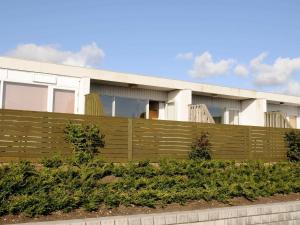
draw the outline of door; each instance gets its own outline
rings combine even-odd
[[[159,102],[157,101],[151,101],[150,99],[149,104],[149,119],[158,119],[159,117]]]

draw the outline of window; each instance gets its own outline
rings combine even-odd
[[[4,92],[3,105],[5,109],[30,110],[35,111],[47,111],[47,98],[48,88],[45,86],[40,85],[24,84],[5,82],[4,85]]]
[[[137,118],[146,118],[146,107],[149,101],[145,100],[134,99],[119,97],[115,97],[115,115],[120,117]]]
[[[215,123],[220,124],[223,122],[224,111],[225,110],[219,107],[214,106],[210,106],[209,108],[208,106],[208,109],[215,122]]]
[[[73,91],[56,89],[54,90],[53,103],[53,110],[54,112],[67,113],[74,113],[75,99],[75,92]]]
[[[100,96],[100,100],[103,106],[105,115],[107,116],[111,116],[113,115],[112,112],[113,112],[112,109],[113,105],[114,97],[110,96]]]

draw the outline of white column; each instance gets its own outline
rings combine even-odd
[[[78,100],[78,113],[80,114],[84,114],[85,110],[85,95],[90,93],[90,78],[81,78],[80,81],[79,85]]]
[[[48,90],[47,101],[47,111],[49,112],[53,112],[53,104],[54,96],[53,98],[54,93],[54,89],[53,86],[48,86]]]
[[[166,117],[165,103],[163,102],[159,102],[159,118],[157,119],[164,120]]]
[[[0,110],[3,106],[4,92],[4,78],[8,77],[7,76],[7,70],[5,69],[0,69]]]
[[[248,99],[250,100],[245,100],[241,101],[240,123],[240,125],[264,126],[265,124],[265,113],[267,110],[267,103],[266,99]]]
[[[176,90],[168,93],[168,103],[169,103],[173,102],[175,105],[175,112],[174,119],[180,121],[188,121],[189,116],[188,114],[189,112],[188,107],[192,102],[192,91],[190,90]],[[173,119],[171,118],[166,118],[169,119]]]
[[[146,119],[149,119],[149,99],[146,105]]]

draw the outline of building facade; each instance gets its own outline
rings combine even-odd
[[[215,123],[220,123],[238,125],[244,125],[265,126],[265,113],[270,112],[280,112],[294,128],[300,127],[300,97],[232,88],[153,77],[107,71],[78,67],[30,61],[4,57],[0,57],[0,108],[68,113],[85,114],[85,94],[96,93],[99,97],[107,116],[187,121],[191,120],[189,106],[194,105],[205,105],[212,117]]]

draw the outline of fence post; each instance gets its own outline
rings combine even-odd
[[[132,147],[132,120],[130,117],[128,120],[128,161],[132,161],[133,150]]]

